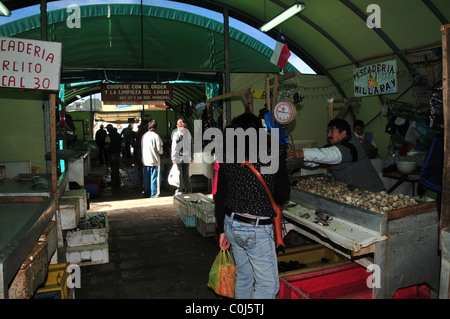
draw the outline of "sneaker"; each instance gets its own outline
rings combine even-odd
[[[184,194],[182,192],[178,191],[176,191],[174,195],[176,196],[179,195]]]

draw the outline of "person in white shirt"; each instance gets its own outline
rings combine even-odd
[[[352,136],[350,125],[344,120],[340,119],[333,119],[328,124],[328,140],[329,144],[324,147],[318,148],[305,148],[302,150],[296,150],[290,153],[288,157],[288,161],[300,159],[302,161],[296,161],[295,165],[300,166],[315,167],[321,164],[325,164],[329,166],[331,172],[336,180],[341,181],[347,184],[349,188],[357,188],[377,192],[385,190],[384,185],[361,145],[354,135]]]
[[[163,153],[163,143],[161,138],[156,132],[157,124],[157,120],[151,120],[148,125],[148,131],[142,136],[141,145],[143,169],[143,197],[146,198],[153,197],[151,198],[159,197],[160,193],[160,157]]]

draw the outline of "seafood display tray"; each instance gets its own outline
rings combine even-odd
[[[323,226],[315,222],[314,222],[316,210],[307,208],[293,202],[288,203],[289,208],[282,211],[283,215],[288,218],[295,221],[300,225],[302,225],[326,238],[327,238],[343,247],[356,253],[360,251],[362,248],[367,247],[378,241],[385,240],[387,236],[384,236],[379,233],[355,224],[340,218],[334,217],[332,220],[328,221],[328,226]],[[310,216],[307,218],[301,216],[303,216]]]
[[[434,202],[423,203],[390,211],[383,214],[347,204],[325,197],[295,188],[291,188],[290,200],[297,205],[293,207],[289,206],[283,210],[286,231],[293,230],[312,240],[333,250],[354,262],[365,267],[375,265],[379,271],[379,285],[373,287],[372,292],[373,299],[391,299],[399,288],[426,283],[434,292],[439,291],[440,264],[439,247],[439,217],[436,210],[436,206]],[[329,216],[331,220],[327,221],[328,226],[314,222],[317,214]],[[308,219],[304,218],[307,214],[311,215]]]

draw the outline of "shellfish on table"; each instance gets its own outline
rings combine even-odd
[[[314,176],[312,177],[299,179],[295,187],[312,193],[348,204],[375,212],[383,213],[405,207],[413,206],[418,204],[416,200],[407,195],[401,194],[389,194],[385,191],[378,192],[376,193],[356,188],[352,190],[345,183],[338,181],[331,181],[327,176]]]

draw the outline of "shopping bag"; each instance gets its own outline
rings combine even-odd
[[[168,183],[173,186],[178,187],[180,186],[180,173],[178,169],[177,164],[173,164],[171,169],[169,173],[168,179]]]
[[[208,287],[214,290],[216,294],[227,297],[232,298],[234,297],[234,291],[236,275],[236,267],[234,262],[228,250],[221,250],[217,256],[210,270],[209,276]]]

